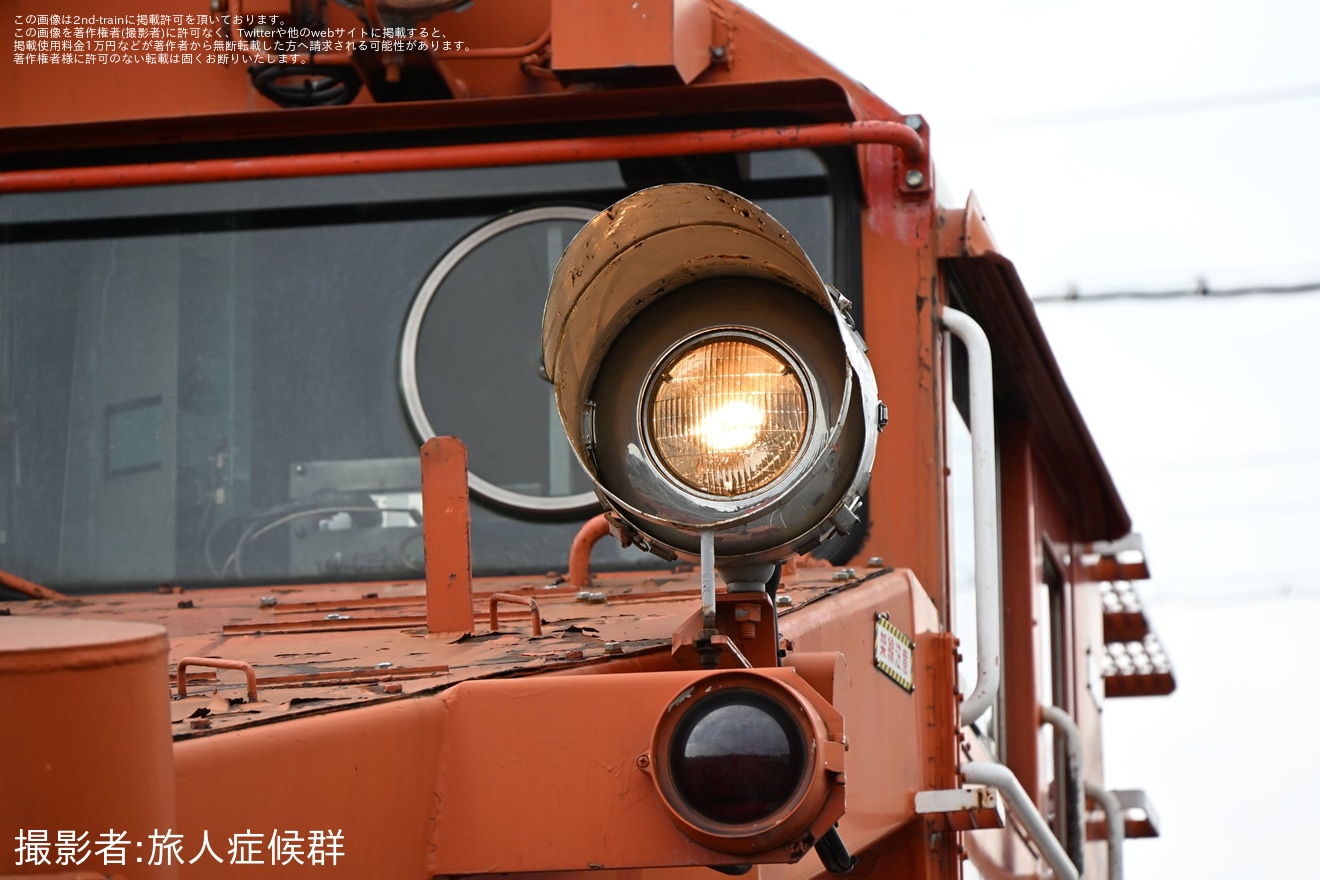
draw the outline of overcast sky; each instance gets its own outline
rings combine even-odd
[[[867,2],[859,0],[751,0],[749,6],[862,82],[903,113],[921,112],[930,122],[942,200],[958,205],[974,189],[996,236],[1034,296],[1152,291],[1320,282],[1320,44],[1320,3],[1297,0],[1081,3],[1062,0]],[[1316,716],[1308,691],[1320,614],[1320,368],[1316,365],[1320,293],[1041,304],[1038,310],[1055,352],[1145,543],[1154,578],[1137,586],[1174,665],[1179,690],[1172,698],[1109,700],[1105,711],[1107,786],[1146,789],[1161,814],[1164,838],[1126,844],[1128,880],[1317,876],[1309,839],[1320,816],[1320,772],[1303,747]]]

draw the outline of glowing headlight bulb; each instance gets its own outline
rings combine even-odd
[[[767,419],[766,410],[743,398],[729,401],[706,415],[690,434],[695,441],[713,452],[726,452],[750,447],[756,442]]]
[[[771,483],[791,466],[803,445],[809,421],[807,399],[800,377],[788,360],[766,346],[742,336],[716,335],[681,352],[653,377],[647,426],[658,461],[685,485],[709,494],[728,497],[750,494]]]

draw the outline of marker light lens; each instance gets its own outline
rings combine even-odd
[[[685,351],[660,371],[655,383],[649,415],[651,441],[662,464],[686,486],[711,495],[731,497],[753,493],[779,477],[796,458],[805,440],[808,418],[806,397],[800,377],[786,360],[769,349],[745,340],[724,338],[706,342]]]
[[[744,689],[731,689],[709,696],[680,722],[671,741],[669,760],[676,790],[692,810],[713,821],[733,826],[764,820],[785,806],[793,797],[806,771],[806,749],[803,735],[786,708],[760,692]]]

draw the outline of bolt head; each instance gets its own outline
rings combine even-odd
[[[787,594],[777,594],[775,600],[776,605],[779,607],[784,607],[791,606],[793,601],[791,596]]]
[[[623,647],[621,643],[613,641],[610,641],[605,643],[603,647],[604,653],[613,655],[616,654],[621,654],[623,651]]]
[[[919,115],[907,115],[904,121],[907,126],[915,131],[920,131],[923,127],[923,121]]]
[[[276,596],[264,596],[259,598],[259,605],[263,608],[274,607],[279,602]]]
[[[883,557],[875,556],[869,558],[867,563],[869,567],[878,568],[884,566],[884,562]]]
[[[910,169],[905,176],[905,182],[909,187],[916,188],[923,186],[925,182],[924,173],[916,169]]]

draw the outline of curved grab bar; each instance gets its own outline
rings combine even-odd
[[[1057,876],[1063,880],[1080,880],[1079,872],[1013,773],[1005,766],[992,762],[970,762],[961,767],[966,782],[984,785],[997,789],[1003,796],[1030,838],[1037,846]]]
[[[961,721],[965,726],[979,718],[996,700],[1001,678],[1002,633],[996,461],[991,352],[987,337],[977,323],[965,313],[944,306],[941,313],[942,325],[963,342],[968,353],[970,427],[972,455],[977,653],[977,679],[971,694],[965,697],[961,710]]]
[[[1109,880],[1123,880],[1124,873],[1123,862],[1123,845],[1126,833],[1124,810],[1117,796],[1111,792],[1091,782],[1087,782],[1085,786],[1086,795],[1096,801],[1101,807],[1106,817],[1109,870]]]

